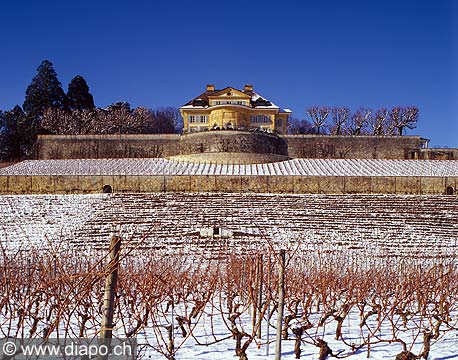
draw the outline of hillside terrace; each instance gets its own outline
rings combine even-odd
[[[259,164],[241,164],[221,163],[216,164],[202,163],[180,162],[159,158],[149,159],[104,159],[58,160],[30,160],[0,169],[0,176],[65,175],[229,175],[244,175],[307,176],[385,176],[440,177],[458,177],[458,161],[422,160],[387,160],[365,159],[294,159],[280,162]]]

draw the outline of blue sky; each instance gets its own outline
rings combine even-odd
[[[453,0],[417,1],[412,0],[382,1],[171,1],[96,1],[18,1],[1,1],[0,9],[0,109],[5,110],[23,102],[25,91],[42,60],[47,59],[53,63],[65,90],[74,75],[82,75],[87,81],[97,106],[105,106],[117,101],[128,101],[134,106],[180,106],[203,91],[207,83],[214,83],[218,89],[229,85],[240,88],[247,83],[253,84],[255,90],[280,106],[292,109],[295,117],[304,118],[306,108],[312,105],[384,107],[414,105],[420,107],[420,120],[418,128],[409,132],[431,139],[431,145],[458,147],[458,2]]]

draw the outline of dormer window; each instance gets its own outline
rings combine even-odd
[[[195,99],[192,103],[193,106],[206,106],[206,104],[204,100],[200,99]]]
[[[256,101],[252,102],[253,107],[263,106],[264,107],[271,106],[272,104],[272,103],[264,99],[260,98],[259,97]]]

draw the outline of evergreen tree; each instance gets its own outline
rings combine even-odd
[[[33,79],[26,91],[26,95],[23,108],[27,115],[34,119],[38,120],[48,107],[66,109],[67,107],[67,98],[58,79],[52,63],[47,60],[43,60],[37,70],[37,74]]]
[[[93,110],[95,107],[93,98],[92,94],[90,94],[88,85],[83,77],[78,75],[72,79],[68,87],[67,97],[70,110]]]
[[[0,158],[7,160],[16,160],[25,158],[31,156],[32,147],[36,140],[36,127],[33,119],[26,115],[20,106],[16,105],[13,109],[4,113],[2,117],[2,124],[0,132],[0,141],[1,145]]]

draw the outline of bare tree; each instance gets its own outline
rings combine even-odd
[[[182,129],[182,119],[179,110],[173,107],[162,107],[157,109],[153,112],[154,122],[153,133],[174,133]]]
[[[336,135],[340,135],[344,134],[345,128],[346,125],[350,115],[350,109],[346,107],[333,107],[332,110],[332,117],[331,134]]]
[[[152,110],[147,108],[142,107],[138,107],[133,111],[132,115],[135,120],[135,126],[136,132],[141,133],[143,133],[147,132],[148,127],[150,127],[154,122],[154,115]]]
[[[399,128],[401,121],[401,117],[402,109],[400,106],[396,106],[391,109],[389,113],[387,128],[387,135],[402,135],[402,128],[401,130],[401,134],[399,134]]]
[[[290,134],[314,134],[315,132],[313,126],[308,120],[304,119],[300,119],[293,117],[291,117],[288,121],[288,127],[287,132]]]
[[[369,122],[368,126],[370,134],[377,136],[381,136],[385,134],[386,133],[387,119],[388,121],[389,111],[385,108],[381,108],[376,111],[374,116],[372,116]]]
[[[313,124],[312,128],[316,129],[317,134],[321,134],[322,133],[322,129],[325,128],[326,124],[327,117],[329,116],[331,109],[328,107],[324,106],[320,107],[316,106],[312,106],[306,110],[307,114],[310,116],[312,124]]]
[[[41,126],[45,129],[54,134],[73,134],[77,132],[77,128],[76,123],[71,113],[59,108],[53,108],[51,107],[44,110],[41,122]]]
[[[414,106],[410,106],[403,108],[401,119],[400,127],[398,128],[400,136],[402,134],[405,129],[405,128],[412,129],[416,128],[417,122],[418,122],[419,112],[418,108]]]
[[[45,111],[43,116],[42,127],[50,132],[54,134],[70,134],[74,135],[85,134],[129,134],[155,132],[174,132],[174,128],[172,124],[173,117],[171,112],[161,111],[154,112],[149,109],[141,107],[131,110],[129,105],[124,103],[116,103],[104,109],[86,110],[77,110],[70,112],[55,108],[50,108]]]
[[[135,120],[132,114],[129,103],[116,103],[111,105],[101,113],[100,119],[103,125],[103,132],[110,134],[117,133],[121,134],[126,133],[135,133]]]
[[[359,108],[351,117],[347,128],[349,133],[352,135],[360,135],[367,134],[368,129],[368,125],[371,121],[372,115],[372,110],[367,108]]]
[[[99,110],[94,110],[84,109],[80,111],[74,111],[72,115],[78,119],[79,129],[79,134],[86,134],[97,133],[98,115]]]

